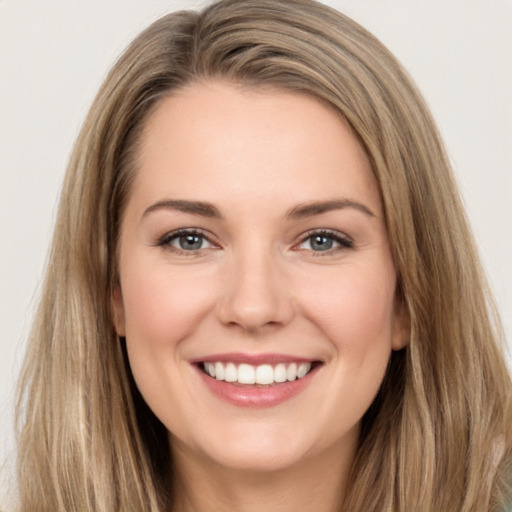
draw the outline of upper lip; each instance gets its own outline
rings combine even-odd
[[[190,361],[193,364],[223,362],[231,362],[237,364],[247,364],[255,366],[266,364],[274,365],[281,363],[305,363],[318,361],[316,358],[298,357],[293,355],[277,353],[264,353],[258,354],[236,353],[221,353],[219,354],[214,354],[194,359]]]

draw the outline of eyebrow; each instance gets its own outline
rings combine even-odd
[[[318,215],[332,211],[348,208],[353,208],[371,217],[377,217],[368,207],[361,203],[350,199],[334,199],[326,201],[319,201],[298,205],[289,210],[285,217],[292,219],[301,219],[307,217]],[[222,219],[223,217],[219,210],[212,204],[207,202],[182,200],[166,199],[157,202],[148,207],[144,212],[142,216],[143,218],[150,213],[162,209],[169,209],[204,217]]]
[[[362,203],[348,199],[333,199],[333,200],[313,202],[295,206],[287,213],[287,217],[293,219],[298,219],[318,215],[332,211],[348,208],[353,208],[371,217],[376,217],[372,210]]]
[[[220,212],[215,206],[208,202],[196,201],[181,200],[166,199],[157,202],[148,207],[144,212],[142,216],[143,217],[152,212],[162,209],[166,209],[177,210],[182,212],[205,217],[222,219],[222,216]]]

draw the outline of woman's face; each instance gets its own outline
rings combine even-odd
[[[312,97],[294,93],[246,89],[216,82],[191,85],[160,102],[143,130],[137,170],[122,223],[120,241],[120,285],[114,299],[117,333],[125,336],[130,364],[138,387],[149,407],[168,429],[174,456],[192,457],[238,469],[273,470],[353,452],[358,437],[360,420],[379,390],[392,349],[404,346],[407,322],[395,297],[396,272],[392,261],[378,187],[365,154],[340,117]]]

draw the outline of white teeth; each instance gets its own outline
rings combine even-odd
[[[256,368],[256,375],[255,379],[257,384],[264,385],[272,384],[274,381],[274,371],[271,365],[261,365]]]
[[[225,378],[224,373],[224,367],[222,363],[218,362],[216,363],[215,364],[215,378],[218,380],[224,380]]]
[[[236,365],[232,362],[225,363],[219,362],[208,362],[204,364],[205,373],[218,380],[229,382],[237,382],[241,384],[247,384],[270,385],[276,383],[281,383],[302,378],[307,375],[311,368],[311,363],[301,363],[298,365],[295,363],[286,364],[280,363],[274,366],[267,364],[256,366],[245,364]]]
[[[235,365],[232,363],[228,363],[225,368],[225,380],[228,382],[233,382],[237,381],[238,377],[237,369]]]
[[[311,366],[310,364],[306,363],[302,363],[298,366],[297,373],[297,378],[299,378],[299,379],[305,376],[309,370]]]
[[[294,381],[297,377],[297,366],[295,363],[291,363],[287,370],[287,380],[290,381]]]
[[[205,363],[205,369],[207,372],[211,377],[215,377],[215,364],[213,363]]]
[[[244,384],[255,384],[255,369],[251,365],[245,364],[240,364],[238,367],[238,382]]]
[[[274,376],[275,382],[280,383],[282,383],[287,381],[287,374],[286,365],[284,364],[277,364],[274,370]]]

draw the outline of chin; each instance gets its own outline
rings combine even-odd
[[[197,460],[209,460],[211,464],[230,470],[253,472],[259,473],[279,471],[292,467],[304,458],[310,450],[311,446],[297,431],[291,434],[289,426],[283,430],[282,425],[270,424],[263,422],[254,422],[250,425],[243,423],[216,429],[212,424],[209,429],[202,429],[199,433],[189,432],[177,442],[176,436],[172,436],[171,445],[179,451],[180,456],[186,459],[191,457]]]
[[[268,473],[285,470],[291,468],[304,459],[300,454],[295,453],[286,446],[275,447],[271,448],[270,446],[262,448],[257,446],[229,446],[221,453],[209,454],[217,464],[227,469],[252,473]]]

